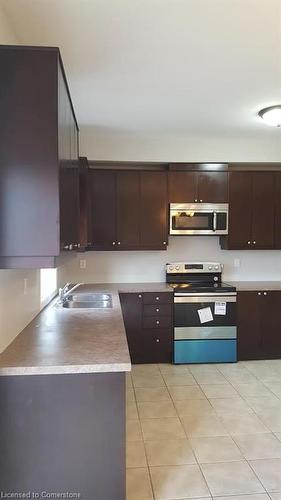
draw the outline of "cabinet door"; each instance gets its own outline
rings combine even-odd
[[[280,249],[281,249],[281,172],[276,172],[275,175],[275,248]]]
[[[253,178],[252,217],[252,243],[253,247],[263,249],[274,249],[274,219],[275,215],[274,204],[274,195],[275,191],[274,180],[274,172],[256,172],[252,174]]]
[[[231,172],[229,175],[229,231],[228,236],[221,239],[225,243],[222,248],[233,249],[247,249],[251,248],[252,236],[252,173],[248,172]]]
[[[120,293],[120,299],[127,338],[131,359],[131,363],[140,363],[144,362],[143,353],[145,346],[144,341],[142,337],[142,294],[132,293]]]
[[[228,199],[228,172],[198,172],[198,201],[205,203],[227,203]]]
[[[79,238],[79,221],[79,173],[78,168],[64,167],[60,167],[60,233],[61,249],[65,249],[71,245],[75,248],[78,248]]]
[[[116,173],[116,193],[117,215],[117,248],[121,249],[128,248],[138,248],[140,244],[140,188],[139,173],[137,172],[121,171]]]
[[[259,297],[262,304],[261,308],[262,312],[261,319],[262,337],[261,352],[263,359],[272,358],[279,358],[281,355],[281,291],[263,291]]]
[[[243,360],[260,359],[262,350],[262,335],[261,312],[261,308],[263,297],[260,292],[254,291],[244,291],[242,292],[238,292],[237,301],[237,320],[238,330],[237,328],[238,342],[238,361]]]
[[[170,171],[168,175],[169,189],[169,203],[194,203],[197,198],[197,185],[198,179],[197,172],[185,171]]]
[[[166,249],[167,243],[168,226],[167,207],[167,181],[166,172],[162,172],[158,171],[154,172],[150,171],[142,171],[140,175],[141,216],[140,217],[141,222],[140,233],[141,248],[162,249]]]
[[[88,177],[89,183],[89,210],[88,245],[95,249],[114,249],[116,244],[116,190],[115,173],[111,171],[102,170],[104,171],[92,170],[90,168]]]

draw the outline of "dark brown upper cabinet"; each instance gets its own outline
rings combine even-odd
[[[275,248],[277,249],[281,249],[281,172],[275,172],[275,226]]]
[[[0,126],[0,268],[36,267],[52,267],[56,265],[56,258],[64,247],[71,249],[79,245],[79,212],[78,153],[78,128],[59,51],[57,48],[13,46],[0,46],[1,87],[0,98],[1,119]]]
[[[127,170],[101,170],[89,169],[88,196],[88,249],[97,250],[118,250],[165,249],[167,245],[167,180],[165,172],[159,172]]]
[[[173,170],[169,172],[169,202],[172,203],[226,203],[228,200],[228,172],[208,171],[197,171]]]
[[[271,249],[275,248],[275,172],[251,172],[229,172],[229,233],[226,237],[221,237],[221,247],[227,249]]]

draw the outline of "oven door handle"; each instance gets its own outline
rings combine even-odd
[[[218,294],[214,294],[211,296],[191,296],[191,294],[187,295],[189,296],[175,296],[174,299],[174,303],[178,304],[181,303],[183,304],[188,303],[214,303],[218,302],[235,303],[236,301],[236,294],[232,296],[226,296]]]
[[[216,232],[217,228],[217,212],[214,212],[213,215],[213,231]]]

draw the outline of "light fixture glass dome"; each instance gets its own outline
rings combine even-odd
[[[259,115],[268,125],[277,127],[281,127],[281,105],[277,105],[262,109],[259,113]]]

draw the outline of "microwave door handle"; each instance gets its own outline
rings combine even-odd
[[[216,232],[217,228],[217,214],[215,211],[213,214],[213,231]]]

